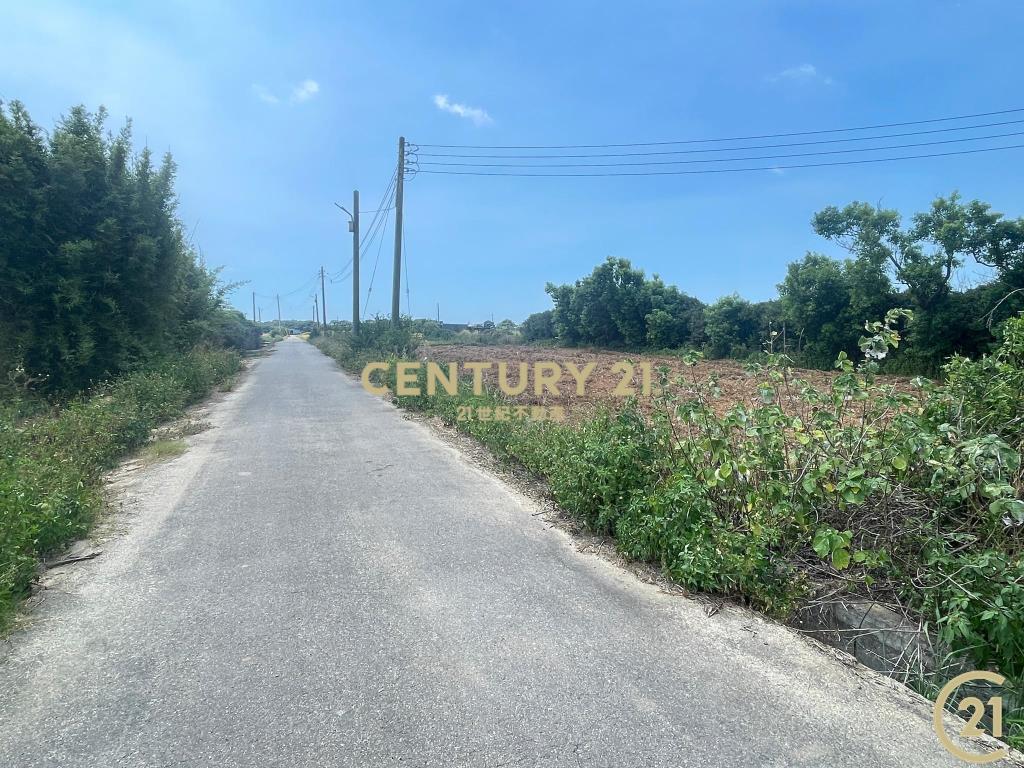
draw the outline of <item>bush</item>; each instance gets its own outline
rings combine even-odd
[[[576,428],[567,430],[557,461],[546,469],[553,495],[560,505],[580,518],[595,531],[608,534],[615,532],[619,516],[633,503],[634,499],[656,483],[659,470],[659,452],[662,447],[659,433],[651,429],[635,405],[628,405],[617,414],[604,413]]]

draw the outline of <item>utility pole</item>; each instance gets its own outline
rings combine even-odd
[[[259,324],[262,325],[262,309],[260,306],[258,309]]]
[[[318,306],[318,299],[315,293],[313,294],[314,302],[314,321],[318,331],[320,327],[320,314]]]
[[[392,316],[392,326],[397,326],[400,321],[400,300],[403,214],[405,151],[405,136],[399,138],[395,206],[396,204],[393,279]]]
[[[359,271],[360,251],[359,228],[359,190],[353,190],[353,211],[351,212],[335,201],[334,205],[350,216],[349,230],[353,235],[352,275],[353,279],[353,314],[352,329],[353,335],[358,334],[360,322],[359,313]]]
[[[257,319],[256,306],[256,296],[254,290],[252,293],[252,320],[255,324]]]
[[[360,322],[359,303],[359,272],[360,262],[359,227],[359,190],[353,190],[353,210],[351,216],[351,223],[353,235],[352,279],[353,283],[353,315],[352,324],[353,334],[358,334]]]
[[[275,296],[277,307],[277,317],[278,329],[280,330],[281,326],[281,322],[280,301],[279,294]]]
[[[323,321],[323,329],[325,336],[327,329],[327,315],[326,306],[325,287],[324,285],[325,281],[324,268],[322,265],[320,270],[321,290],[321,313]]]
[[[436,306],[437,306],[437,322],[440,323],[440,318],[439,305],[439,301]]]

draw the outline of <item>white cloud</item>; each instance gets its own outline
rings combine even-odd
[[[439,94],[433,97],[434,104],[439,109],[450,113],[462,118],[471,120],[475,125],[480,126],[492,123],[492,119],[484,109],[476,107],[471,107],[463,104],[450,101],[447,95]]]
[[[252,91],[257,98],[267,104],[275,104],[279,103],[279,98],[271,92],[264,86],[260,84],[252,84]]]
[[[771,82],[776,82],[809,83],[816,82],[831,86],[834,82],[832,78],[822,73],[812,64],[805,63],[800,65],[783,70],[766,78]]]
[[[307,79],[292,88],[292,100],[296,102],[304,102],[314,97],[319,92],[320,88],[319,84],[315,80]]]
[[[306,79],[295,85],[291,88],[289,101],[293,103],[301,103],[309,100],[319,93],[320,87],[316,80]],[[262,84],[256,83],[251,86],[252,92],[260,101],[270,105],[281,104],[282,98]]]

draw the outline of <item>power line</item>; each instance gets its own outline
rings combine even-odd
[[[361,244],[360,264],[362,264],[363,255],[371,249],[374,241],[381,232],[382,228],[386,226],[386,217],[381,217],[371,224],[371,228]],[[389,200],[394,200],[395,188],[388,186],[391,193]]]
[[[364,303],[364,312],[363,317],[365,318],[368,312],[369,300],[372,293],[372,289],[382,249],[383,244],[386,238],[383,235],[378,242],[378,248],[368,288],[366,300]],[[387,230],[387,223],[385,222],[383,233],[386,234]]]
[[[1023,148],[1024,143],[1006,146],[981,148],[935,153],[928,153],[885,158],[874,158],[827,162],[743,167],[739,168],[712,168],[689,170],[651,171],[621,171],[586,173],[527,173],[496,171],[457,171],[424,169],[419,172],[426,174],[475,176],[566,177],[588,177],[679,175],[691,175],[780,170],[819,167],[856,165],[974,154]]]
[[[278,296],[284,297],[288,297],[307,289],[319,276],[319,271],[317,271],[302,285],[300,287],[288,292],[275,295],[265,295],[256,293],[255,296],[266,299],[274,299]]]
[[[378,222],[377,230],[367,242],[367,250],[379,232],[380,236],[378,243],[378,247],[363,309],[363,317],[365,318],[368,311],[369,303],[383,245],[388,226],[387,217],[383,215]],[[392,179],[392,184],[389,184],[390,196],[386,203],[382,203],[382,207],[386,208],[392,206],[398,186],[394,183],[397,179],[397,167]],[[360,263],[362,258],[361,254]]]
[[[821,144],[839,144],[854,141],[876,141],[887,138],[903,138],[909,136],[925,136],[937,133],[949,133],[953,131],[965,131],[1024,123],[1024,119],[1019,120],[1004,120],[994,123],[979,123],[975,125],[965,125],[948,128],[934,128],[924,131],[904,131],[900,133],[887,133],[877,136],[848,136],[844,138],[822,138],[811,141],[790,141],[772,144],[751,144],[747,146],[718,146],[702,148],[702,150],[660,150],[648,152],[563,154],[547,155],[471,155],[436,153],[420,153],[418,157],[493,160],[515,159],[520,160],[560,160],[568,158],[641,158],[666,155],[698,155],[716,152],[745,152],[751,150],[773,150],[794,146],[815,146]]]
[[[341,283],[348,279],[352,274],[351,265],[351,259],[350,263],[340,272],[330,278],[330,282],[333,284]]]
[[[828,134],[939,123],[1024,112],[1024,107],[963,115],[898,122],[843,128],[836,128],[743,136],[665,141],[598,144],[544,145],[462,145],[440,144],[421,144],[415,145],[420,147],[458,149],[591,149],[631,147],[679,145],[702,143],[715,143],[729,141],[742,141]]]
[[[329,280],[333,283],[344,279],[344,276],[352,265],[352,257],[350,257],[346,263],[341,269],[329,276]]]
[[[362,248],[364,243],[367,242],[371,232],[381,216],[382,212],[386,212],[391,204],[389,196],[396,182],[397,176],[397,168],[396,168],[383,194],[375,216],[373,218],[360,243],[360,248]]]
[[[844,149],[822,150],[810,152],[776,154],[704,159],[672,160],[599,163],[475,163],[462,162],[446,163],[430,161],[422,162],[422,165],[440,167],[484,167],[507,168],[554,168],[565,167],[569,168],[641,166],[739,162],[744,161],[844,154],[933,146],[986,140],[1024,135],[1024,131],[1016,131],[983,136],[910,143],[872,147],[860,147]]]
[[[376,238],[381,228],[385,224],[385,219],[383,218],[372,225],[370,231],[369,229],[361,244],[361,259],[364,252],[368,252],[372,247],[373,242]],[[360,265],[362,262],[360,259]]]
[[[360,243],[359,252],[360,264],[365,253],[370,249],[377,234],[386,217],[385,215],[389,210],[393,210],[394,191],[397,175],[397,168],[384,191],[378,208],[370,210],[361,210],[360,213],[376,212]],[[329,281],[333,284],[345,281],[352,273],[353,260],[351,256],[343,267],[329,276]],[[318,271],[311,280],[315,281],[321,275]],[[307,284],[293,293],[302,290],[311,283],[307,282]],[[372,277],[370,287],[372,291]]]

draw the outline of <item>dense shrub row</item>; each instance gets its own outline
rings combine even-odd
[[[0,405],[0,627],[8,620],[18,599],[26,594],[38,568],[38,559],[85,534],[100,504],[100,476],[125,454],[146,442],[153,427],[179,413],[240,371],[240,356],[235,352],[198,349],[184,355],[158,361],[144,369],[102,385],[61,407],[53,407],[38,399],[6,398]]]

